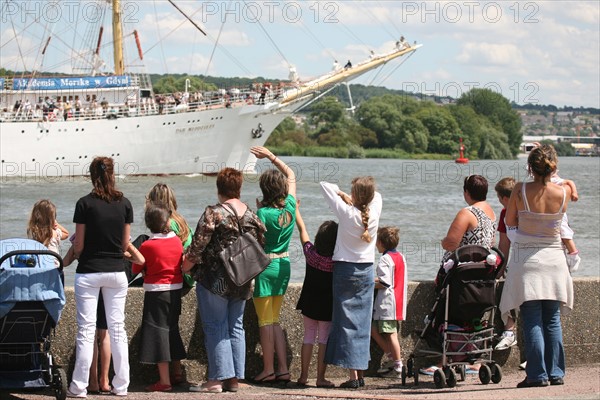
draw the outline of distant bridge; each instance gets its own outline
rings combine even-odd
[[[574,143],[582,143],[593,144],[597,146],[600,145],[600,137],[569,136],[548,135],[534,136],[526,136],[524,135],[522,140],[524,144],[530,144],[534,142],[540,142],[544,140],[550,140],[554,142],[560,142],[564,141]]]
[[[570,142],[575,149],[577,155],[583,155],[587,156],[592,155],[598,155],[598,149],[600,146],[600,137],[563,136],[553,135],[548,135],[546,136],[523,136],[521,147],[521,151],[527,153],[534,148],[534,143],[546,140],[550,140],[555,143],[562,142]]]

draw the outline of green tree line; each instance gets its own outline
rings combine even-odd
[[[361,103],[354,115],[346,111],[346,106],[335,97],[326,97],[312,106],[303,125],[298,125],[290,117],[278,126],[267,142],[267,146],[272,146],[286,154],[301,155],[311,148],[318,147],[345,149],[348,157],[411,155],[429,156],[434,154],[452,156],[458,153],[459,141],[461,137],[467,150],[466,156],[475,159],[510,159],[518,154],[522,139],[520,117],[512,108],[510,102],[500,94],[487,89],[473,89],[459,97],[455,104],[443,106],[432,101],[420,101],[403,94],[387,94],[371,97]]]

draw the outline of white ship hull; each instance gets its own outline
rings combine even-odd
[[[247,171],[253,171],[255,158],[249,154],[249,147],[256,145],[263,145],[277,125],[292,112],[281,111],[271,113],[268,104],[168,114],[119,118],[115,119],[76,120],[45,122],[13,122],[0,124],[1,176],[5,178],[16,177],[46,177],[87,175],[91,160],[96,156],[111,156],[115,161],[117,174],[128,175],[161,174],[212,174],[227,166]],[[258,129],[259,123],[264,131],[260,138],[253,138],[252,129]]]

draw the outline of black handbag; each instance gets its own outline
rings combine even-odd
[[[238,224],[239,232],[238,238],[226,248],[222,250],[219,256],[228,275],[232,282],[237,286],[242,286],[253,279],[259,274],[266,269],[271,260],[264,251],[262,247],[252,235],[248,232],[244,233],[237,214],[234,208],[227,204],[223,204],[225,209],[230,209],[235,217]]]

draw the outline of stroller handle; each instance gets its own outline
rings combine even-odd
[[[17,250],[11,251],[7,253],[0,257],[0,266],[3,262],[11,257],[19,255],[49,255],[55,257],[59,262],[59,268],[58,266],[59,271],[62,271],[64,267],[63,264],[63,260],[61,256],[57,253],[49,250],[37,250],[31,249],[33,250]],[[0,271],[2,271],[5,269],[1,269]]]

